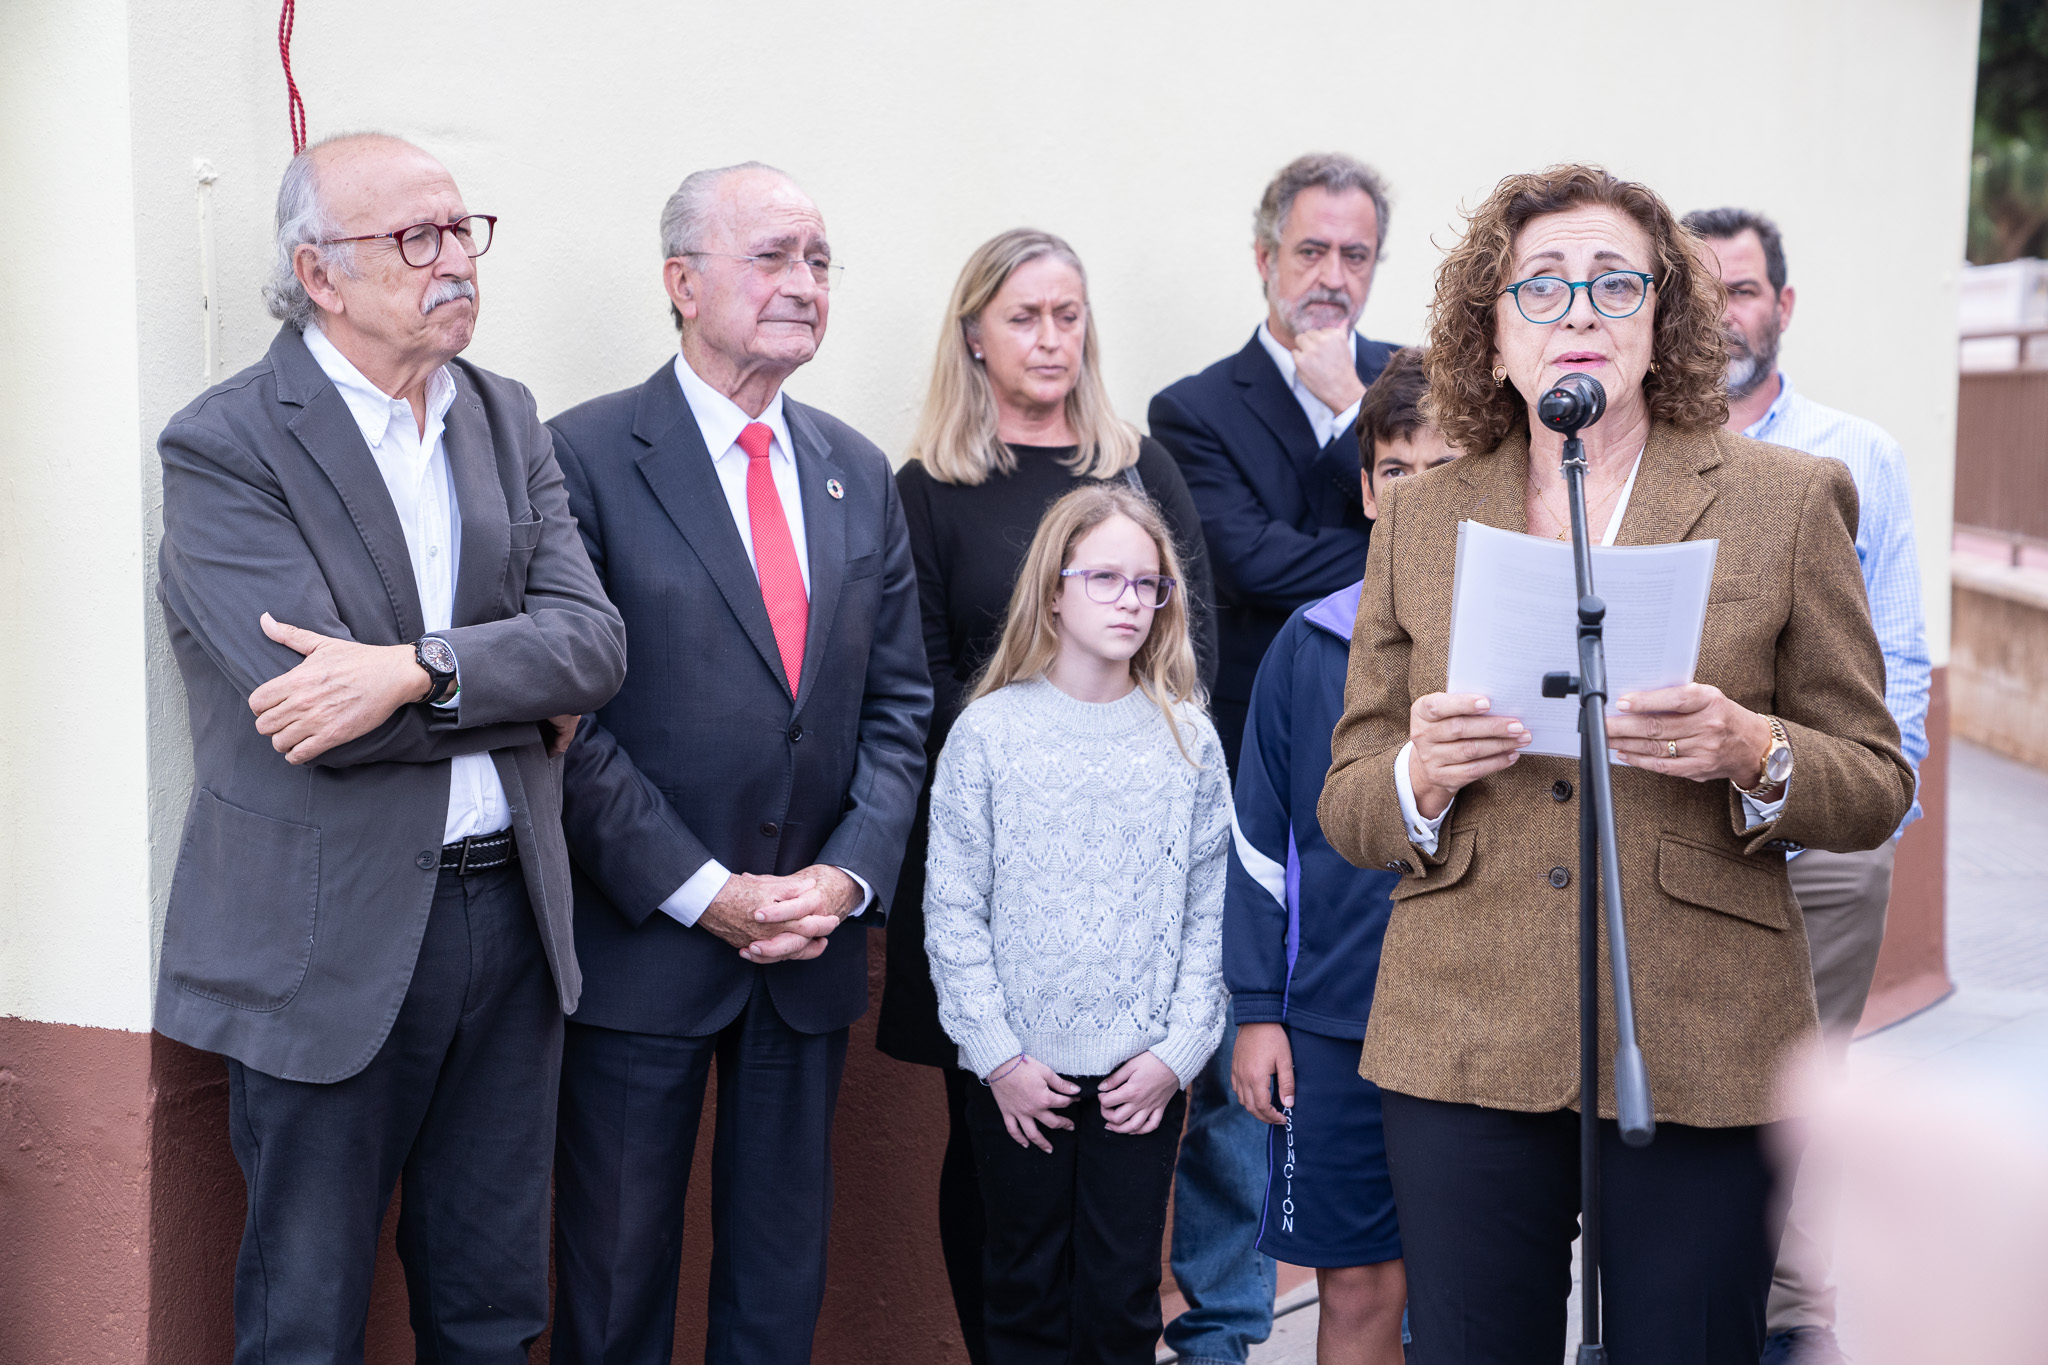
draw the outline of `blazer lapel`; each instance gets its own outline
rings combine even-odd
[[[831,447],[804,408],[784,397],[784,413],[796,448],[793,453],[798,476],[810,572],[810,598],[802,678],[810,681],[797,699],[797,711],[816,688],[842,585],[846,559],[846,511],[844,499],[830,496],[825,485],[833,479],[845,486],[844,471],[831,460]]]
[[[1492,453],[1460,458],[1451,466],[1468,490],[1468,501],[1461,517],[1500,529],[1521,533],[1527,532],[1527,491],[1528,445],[1526,432],[1512,432]]]
[[[293,332],[272,348],[287,382],[280,386],[280,397],[302,402],[302,409],[287,425],[330,481],[348,511],[386,588],[396,624],[395,641],[413,640],[425,633],[422,609],[403,532],[392,499],[354,417],[338,390],[318,367],[299,336]]]
[[[453,625],[464,626],[498,618],[500,597],[509,563],[509,512],[498,474],[489,426],[479,401],[459,368],[451,367],[457,381],[457,395],[445,420],[443,440],[460,521],[461,546],[452,616]]]
[[[702,435],[670,367],[665,365],[642,388],[633,434],[652,447],[637,459],[639,468],[661,506],[697,556],[725,600],[729,609],[785,691],[790,690],[756,574],[748,557]]]
[[[1299,472],[1306,476],[1320,449],[1307,417],[1280,372],[1256,335],[1238,357],[1232,371],[1247,405],[1272,434]]]
[[[1616,543],[1626,545],[1666,544],[1684,540],[1715,498],[1714,489],[1700,474],[1721,462],[1714,431],[1687,431],[1657,422],[1652,427]]]

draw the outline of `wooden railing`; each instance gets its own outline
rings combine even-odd
[[[1964,339],[2016,337],[2022,366],[2013,370],[1964,372],[1959,378],[1954,521],[1959,524],[2026,540],[2048,540],[2048,369],[2025,368],[2030,339],[2048,335],[2048,326],[1964,333]]]

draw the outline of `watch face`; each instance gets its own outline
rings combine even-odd
[[[425,637],[419,643],[419,649],[422,660],[431,671],[442,674],[453,674],[456,670],[456,663],[452,648],[445,640],[439,637]]]
[[[1766,759],[1765,772],[1768,783],[1775,786],[1786,781],[1792,770],[1792,752],[1789,745],[1779,744],[1772,749]]]

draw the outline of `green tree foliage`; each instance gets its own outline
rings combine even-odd
[[[1975,263],[1986,264],[2029,255],[2048,256],[2048,0],[1983,0],[1967,255]]]

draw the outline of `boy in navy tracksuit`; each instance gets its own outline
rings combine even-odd
[[[1316,1268],[1320,1290],[1319,1365],[1395,1365],[1400,1362],[1406,1285],[1381,1125],[1379,1091],[1357,1071],[1396,874],[1353,867],[1324,840],[1315,811],[1331,758],[1330,737],[1342,711],[1351,635],[1362,585],[1355,585],[1295,611],[1265,655],[1252,690],[1234,797],[1236,822],[1225,901],[1224,971],[1239,1029],[1232,1067],[1234,1089],[1246,1108],[1270,1124],[1268,1186],[1258,1248],[1278,1260]],[[1457,454],[1423,420],[1418,405],[1425,390],[1419,349],[1398,352],[1364,399],[1358,423],[1366,513],[1376,514],[1375,486],[1446,463]]]

